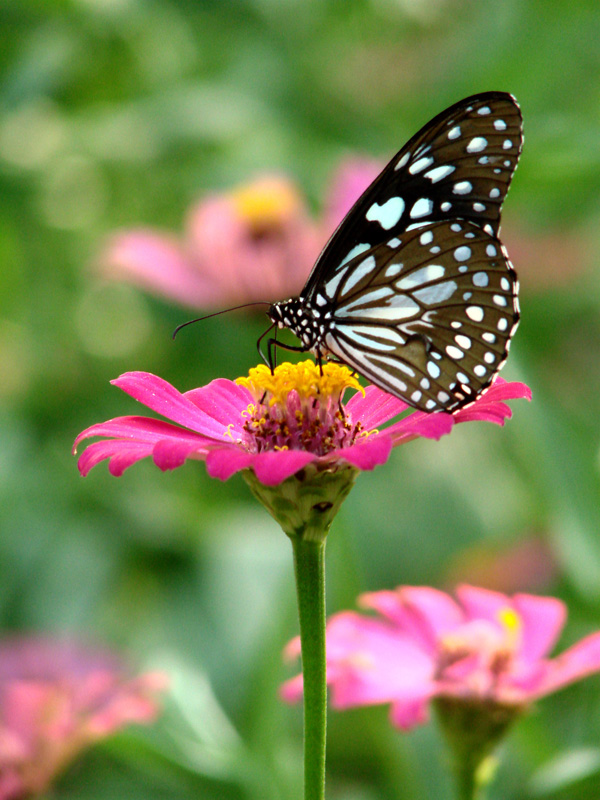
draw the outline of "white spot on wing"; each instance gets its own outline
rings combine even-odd
[[[407,152],[399,159],[395,167],[395,171],[403,167],[407,164],[410,157],[410,153]]]
[[[487,371],[485,366],[479,364],[474,367],[473,371],[475,375],[482,378],[484,377]]]
[[[412,293],[414,297],[421,302],[429,305],[435,303],[440,303],[450,299],[458,287],[455,281],[447,281],[441,283],[425,287],[421,289],[417,290]]]
[[[448,133],[448,139],[453,140],[454,140],[460,137],[461,133],[461,131],[459,126],[454,126]]]
[[[403,263],[390,263],[385,270],[384,275],[390,278],[396,277],[401,271],[403,267]]]
[[[459,349],[453,345],[448,345],[446,348],[446,352],[449,357],[455,360],[458,360],[464,357],[464,352]]]
[[[444,166],[439,166],[425,173],[424,177],[428,178],[433,184],[443,179],[451,174],[455,171],[455,167],[448,165],[442,165]]]
[[[467,152],[471,153],[480,152],[486,148],[488,143],[484,137],[474,137],[469,143],[466,148]]]
[[[399,290],[409,290],[422,285],[441,278],[445,275],[445,270],[442,265],[429,265],[418,269],[396,282],[395,285]]]
[[[348,253],[339,266],[342,266],[356,256],[371,248],[368,243],[360,243],[353,247]]]
[[[493,257],[497,254],[497,250],[495,246],[489,243],[486,247],[486,253],[489,257]]]
[[[479,108],[477,112],[480,115],[488,115],[491,113],[491,109],[487,106],[482,106],[484,107]]]
[[[507,126],[505,121],[501,119],[496,119],[493,124],[495,129],[498,131],[502,131],[506,129],[508,127]]]
[[[465,245],[457,247],[454,251],[454,257],[456,261],[465,261],[470,258],[472,253],[471,248]]]
[[[420,244],[424,246],[431,243],[433,240],[433,232],[431,231],[425,231],[419,238],[419,240]]]
[[[414,162],[409,168],[409,173],[416,174],[422,171],[434,163],[434,159],[430,157],[423,157]]]
[[[411,210],[410,215],[413,219],[425,216],[432,212],[433,204],[431,200],[427,198],[421,198],[416,201]]]
[[[458,195],[467,194],[472,191],[472,184],[468,181],[461,181],[454,184],[453,189],[453,193]]]
[[[484,317],[484,313],[483,309],[479,306],[468,306],[465,312],[470,319],[476,322],[481,322]]]
[[[440,376],[441,372],[440,368],[437,364],[430,360],[427,364],[427,371],[432,378],[436,379]]]
[[[489,282],[489,275],[485,272],[478,272],[473,275],[472,280],[474,285],[482,288],[487,286]]]
[[[376,261],[374,256],[370,255],[351,270],[349,275],[342,288],[341,294],[343,296],[347,294],[365,277],[376,268]]]
[[[348,267],[344,267],[338,271],[330,281],[325,285],[324,290],[325,294],[330,298],[334,296],[340,282],[344,277],[347,273]]]
[[[368,210],[365,216],[367,220],[377,222],[386,230],[390,229],[398,222],[401,217],[405,207],[404,200],[400,197],[392,197],[381,205],[374,203]]]

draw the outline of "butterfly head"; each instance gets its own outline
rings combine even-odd
[[[287,328],[299,338],[302,343],[302,350],[310,351],[317,348],[325,332],[322,322],[313,311],[307,312],[307,307],[304,298],[299,297],[272,304],[267,313],[273,323],[277,325],[279,329]]]

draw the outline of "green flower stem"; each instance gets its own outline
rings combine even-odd
[[[325,625],[325,540],[317,541],[302,537],[291,537],[293,549],[298,603],[304,684],[304,800],[324,800],[325,794],[326,718],[327,706]]]
[[[343,462],[335,462],[325,465],[311,463],[294,475],[276,486],[263,485],[250,470],[244,471],[244,477],[254,495],[277,521],[290,539],[293,547],[300,627],[304,688],[304,800],[324,800],[325,774],[327,688],[326,684],[325,611],[325,540],[337,511],[350,491],[358,474],[357,468]]]
[[[520,706],[512,706],[490,701],[467,701],[462,698],[436,698],[433,704],[437,714],[437,718],[446,741],[455,782],[457,800],[486,800],[487,789],[494,777],[498,761],[493,753],[523,710]]]

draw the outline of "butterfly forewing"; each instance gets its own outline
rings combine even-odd
[[[317,356],[337,358],[379,386],[425,412],[453,411],[474,401],[488,387],[504,363],[519,318],[517,277],[498,238],[501,208],[522,148],[521,114],[515,99],[507,93],[489,92],[467,98],[444,111],[422,128],[394,157],[355,204],[334,233],[316,263],[300,297],[272,305],[269,313],[274,324],[291,329],[301,340],[300,350],[312,350]]]
[[[305,298],[351,258],[404,231],[408,228],[450,218],[467,220],[479,226],[492,235],[497,236],[500,224],[500,212],[522,148],[522,122],[519,106],[509,93],[489,92],[467,98],[442,112],[421,129],[394,157],[355,204],[333,235],[315,265],[303,293]]]
[[[348,262],[318,293],[318,306],[331,308],[331,321],[324,340],[325,347],[333,356],[350,365],[374,383],[425,411],[454,410],[474,400],[491,382],[505,361],[510,341],[519,317],[516,276],[501,243],[478,226],[462,220],[430,224],[410,231],[376,246]]]

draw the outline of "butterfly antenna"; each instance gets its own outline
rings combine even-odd
[[[257,305],[272,305],[266,301],[256,301],[254,302],[248,303],[229,308],[187,321],[177,326],[172,335],[172,338],[175,339],[180,330],[185,327],[194,323],[208,319],[232,311]]]

